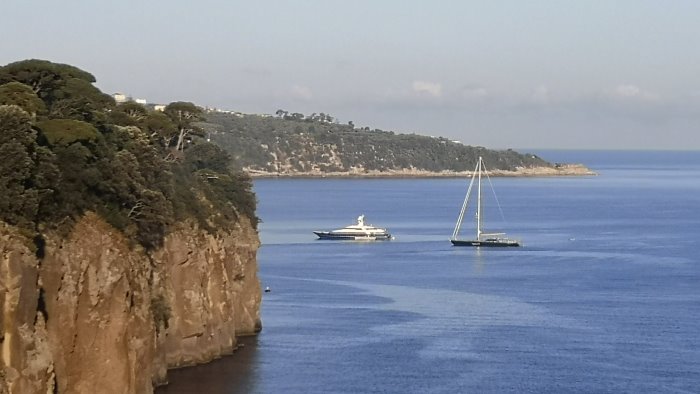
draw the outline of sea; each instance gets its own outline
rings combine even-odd
[[[598,173],[597,177],[491,178],[483,190],[485,230],[504,231],[523,242],[522,248],[490,248],[452,247],[449,241],[470,180],[455,178],[409,179],[255,179],[262,246],[258,252],[259,274],[263,289],[262,314],[263,330],[258,336],[241,339],[242,347],[233,354],[206,365],[170,371],[170,384],[156,392],[163,393],[700,393],[700,152],[580,151],[534,151],[548,161],[583,163]],[[396,239],[379,242],[318,241],[312,230],[328,230],[352,224],[361,213],[370,224],[388,228]],[[467,215],[462,237],[473,237],[473,215]]]

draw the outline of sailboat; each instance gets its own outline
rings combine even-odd
[[[520,247],[519,241],[505,237],[505,233],[487,233],[483,231],[482,198],[482,189],[481,185],[482,177],[482,171],[489,180],[482,157],[479,157],[476,167],[474,171],[454,230],[450,241],[455,246],[492,247]],[[477,181],[477,195],[476,222],[476,236],[474,240],[460,239],[458,237],[468,205],[475,180]]]

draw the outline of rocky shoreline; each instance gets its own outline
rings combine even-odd
[[[431,178],[468,177],[472,176],[472,171],[443,171],[437,172],[415,169],[407,169],[383,171],[367,170],[360,168],[354,168],[349,171],[337,172],[307,171],[293,171],[271,172],[256,170],[248,168],[245,171],[253,178],[367,178]],[[489,175],[495,177],[540,177],[563,176],[594,176],[599,175],[582,164],[558,164],[553,167],[543,167],[519,168],[513,171],[505,170],[490,170]]]

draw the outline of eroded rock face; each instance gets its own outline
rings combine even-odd
[[[48,345],[48,338],[44,313],[38,311],[39,297],[39,280],[37,258],[30,246],[31,242],[0,222],[0,303],[2,310],[0,317],[0,337],[2,341],[2,357],[0,361],[0,392],[30,393],[35,392],[52,392],[54,385],[53,362]]]
[[[259,246],[258,236],[250,225],[242,225],[235,232],[225,236],[208,234],[184,225],[167,236],[162,249],[153,254],[153,260],[158,268],[156,280],[165,291],[170,304],[172,316],[169,320],[169,326],[165,340],[165,361],[169,367],[176,367],[209,361],[224,354],[230,354],[236,347],[236,336],[252,334],[259,331],[260,323],[259,309],[261,300],[260,284],[257,275],[256,253]]]
[[[90,393],[146,393],[152,391],[153,383],[165,383],[167,368],[205,362],[233,351],[237,336],[259,331],[260,288],[255,257],[259,243],[256,231],[245,221],[230,233],[209,234],[190,224],[181,224],[166,238],[163,248],[149,254],[130,244],[125,237],[94,214],[88,214],[77,223],[67,237],[48,233],[42,258],[37,258],[31,242],[6,225],[0,223],[0,337],[2,341],[0,392],[21,393],[29,392]]]

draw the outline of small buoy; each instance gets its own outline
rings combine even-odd
[[[264,291],[264,292],[268,293],[272,291],[271,290],[270,287],[266,287]]]

